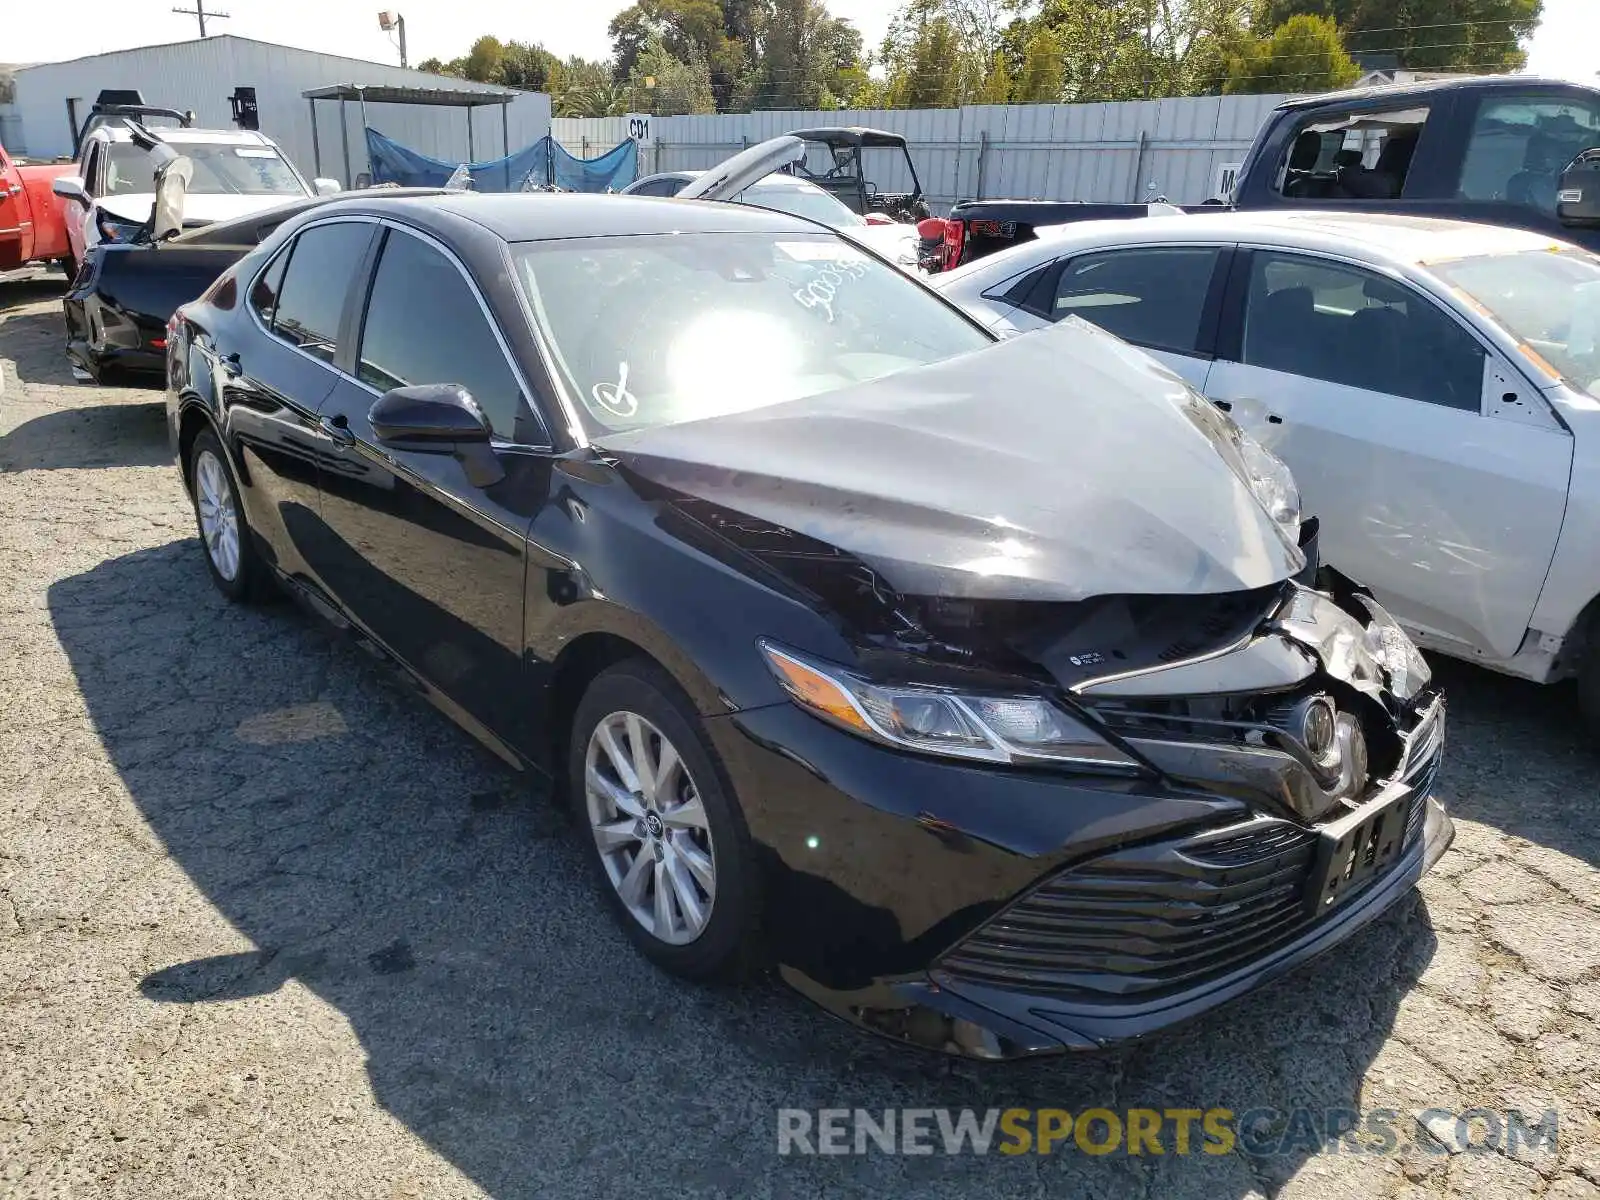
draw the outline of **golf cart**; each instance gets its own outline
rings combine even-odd
[[[866,216],[882,214],[897,222],[914,222],[930,215],[905,137],[896,133],[860,127],[824,127],[792,131],[792,135],[822,149],[826,154],[811,153],[790,168],[790,172],[825,189],[854,211]],[[864,175],[862,150],[876,148],[897,150],[903,155],[912,186],[910,193],[884,193]]]

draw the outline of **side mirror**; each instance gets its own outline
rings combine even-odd
[[[320,177],[313,179],[313,185],[317,195],[324,196],[338,194],[343,190],[340,181],[331,178]]]
[[[192,178],[194,164],[188,157],[180,155],[161,167],[156,185],[156,197],[150,221],[152,241],[159,243],[175,236],[182,231],[187,187]]]
[[[1600,227],[1600,147],[1593,147],[1585,150],[1575,157],[1562,174],[1557,195],[1557,215],[1562,224],[1569,227],[1584,228]]]
[[[392,449],[421,453],[450,454],[460,463],[468,483],[476,487],[487,488],[503,480],[506,474],[490,444],[491,433],[488,421],[470,392],[459,384],[446,383],[399,387],[388,391],[373,404],[368,415],[376,440]]]
[[[446,383],[399,387],[388,391],[375,402],[369,412],[369,421],[378,440],[385,443],[407,443],[411,449],[447,452],[464,443],[487,443],[490,438],[489,425],[478,404],[467,389],[457,384]]]
[[[79,203],[88,208],[91,203],[86,191],[85,181],[81,176],[73,175],[63,175],[53,178],[51,185],[53,193]]]

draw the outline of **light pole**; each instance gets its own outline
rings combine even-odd
[[[408,68],[406,43],[405,22],[404,17],[400,13],[390,10],[380,12],[378,16],[380,29],[385,32],[397,32],[401,68]]]

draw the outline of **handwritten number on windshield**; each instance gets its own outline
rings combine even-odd
[[[833,302],[846,278],[860,279],[866,275],[866,267],[860,262],[840,259],[826,263],[817,270],[814,276],[806,285],[793,293],[795,299],[805,308],[822,308],[830,325],[834,320]]]

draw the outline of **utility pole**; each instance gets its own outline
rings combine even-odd
[[[405,19],[400,13],[390,10],[378,13],[379,25],[380,29],[385,32],[396,32],[398,36],[398,46],[400,58],[400,64],[402,68],[408,67],[405,24]]]
[[[198,20],[200,38],[207,38],[206,23],[208,17],[216,19],[227,19],[231,15],[224,12],[207,12],[204,7],[204,0],[195,0],[196,8],[192,10],[175,6],[172,11],[179,14],[196,16]]]

